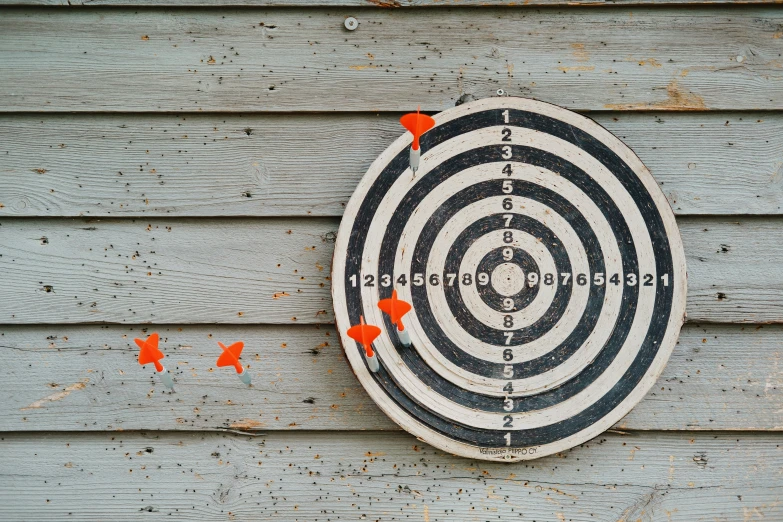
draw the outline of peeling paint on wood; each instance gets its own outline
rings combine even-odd
[[[707,109],[704,100],[701,96],[690,91],[683,90],[683,89],[675,78],[666,87],[667,99],[652,103],[620,104],[609,103],[605,105],[605,109],[618,110],[655,110],[678,111],[698,111]]]
[[[24,411],[32,409],[44,408],[48,403],[59,401],[64,399],[74,391],[84,389],[89,381],[89,379],[84,379],[84,380],[65,387],[60,391],[33,402],[27,406],[20,409]]]

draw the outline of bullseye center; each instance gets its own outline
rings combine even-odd
[[[504,296],[512,296],[517,294],[523,289],[525,281],[524,271],[517,265],[512,263],[504,263],[497,266],[493,271],[491,275],[491,282],[492,286],[497,293]]]

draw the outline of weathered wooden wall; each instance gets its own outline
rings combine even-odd
[[[621,0],[605,7],[591,1],[533,0],[520,7],[509,1],[361,0],[203,0],[201,9],[180,0],[0,0],[0,360],[4,367],[0,398],[0,520],[126,520],[167,518],[194,520],[661,520],[783,520],[783,158],[783,11],[772,1]],[[572,451],[525,464],[501,465],[450,457],[398,430],[369,399],[344,361],[332,324],[329,271],[334,238],[344,204],[371,161],[401,132],[395,118],[416,105],[433,112],[452,106],[462,97],[493,96],[498,88],[585,112],[625,140],[652,170],[676,213],[689,259],[688,323],[658,386],[610,432]],[[138,368],[132,338],[157,330],[178,385],[176,394],[165,392],[151,370]],[[213,366],[217,340],[246,340],[245,359],[255,378],[252,390]],[[342,25],[346,15],[359,18],[359,29],[348,33]]]

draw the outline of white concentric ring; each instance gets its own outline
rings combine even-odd
[[[510,316],[515,324],[513,330],[529,326],[541,318],[551,305],[558,287],[557,278],[553,277],[554,283],[549,286],[540,281],[538,292],[532,302],[522,309],[501,312],[489,306],[480,296],[475,278],[473,284],[460,286],[460,291],[466,308],[475,318],[488,327],[500,330],[507,330],[503,324],[503,316]],[[459,274],[475,274],[482,257],[500,245],[522,249],[529,254],[539,267],[541,273],[557,274],[556,266],[551,254],[542,242],[525,231],[513,230],[514,234],[512,243],[503,243],[503,230],[494,230],[476,240],[466,251],[459,268]],[[431,305],[436,318],[448,312],[448,305],[442,292],[438,293],[436,288],[428,288]],[[431,269],[434,274],[445,262],[445,255],[430,258],[432,265]],[[484,344],[480,339],[471,338],[464,349],[469,353],[476,353],[474,341]],[[524,273],[522,284],[526,284]]]

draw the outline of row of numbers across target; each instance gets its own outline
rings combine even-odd
[[[559,277],[551,273],[547,273],[541,276],[536,272],[529,272],[525,277],[527,287],[532,288],[541,284],[549,286],[559,283],[565,286],[569,285],[572,280],[579,286],[586,286],[590,280],[593,286],[604,286],[608,283],[618,286],[623,283],[627,286],[635,286],[640,283],[638,274],[630,272],[621,277],[619,273],[615,273],[607,279],[604,273],[596,272],[591,279],[589,275],[581,272],[572,278],[572,273],[568,272],[560,273]],[[415,286],[422,286],[426,284],[430,286],[438,286],[442,283],[446,286],[453,287],[455,283],[461,286],[469,286],[473,284],[474,276],[470,273],[463,273],[460,278],[457,273],[431,274],[415,273],[410,275],[410,282]],[[407,286],[409,280],[405,273],[400,275],[395,280],[392,274],[382,274],[377,278],[381,287],[390,288],[394,280],[399,286]],[[369,274],[361,275],[353,274],[349,278],[352,287],[357,287],[360,283],[366,287],[374,287],[376,283],[376,276]],[[491,279],[489,274],[485,272],[478,272],[475,277],[478,285],[485,286],[489,284]],[[655,276],[648,273],[642,276],[641,285],[647,287],[655,287]],[[669,286],[669,273],[660,275],[660,281],[663,286]],[[513,259],[513,251],[507,258],[504,251],[504,259],[509,260]]]

